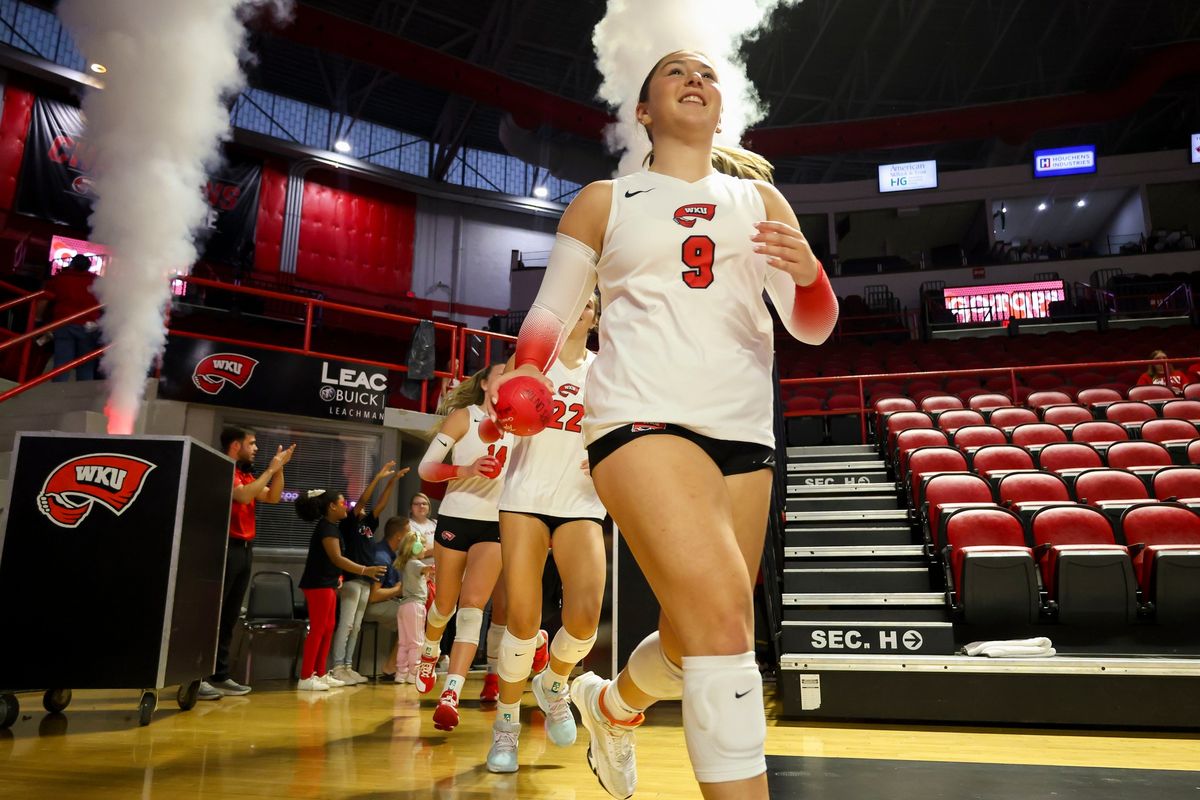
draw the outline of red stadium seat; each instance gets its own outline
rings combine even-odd
[[[1153,407],[1144,402],[1130,401],[1113,402],[1105,408],[1105,418],[1110,421],[1123,424],[1143,422],[1158,417]]]
[[[1052,405],[1069,404],[1073,402],[1069,394],[1062,391],[1053,390],[1032,391],[1027,400],[1028,406],[1032,408],[1037,409]]]
[[[1114,442],[1106,451],[1106,460],[1109,467],[1120,469],[1128,469],[1140,467],[1156,467],[1171,466],[1173,462],[1169,453],[1162,445],[1154,442],[1140,441]]]
[[[844,410],[857,412],[860,408],[858,395],[854,394],[835,394],[830,396],[826,404],[828,409],[833,410]]]
[[[1124,399],[1120,393],[1112,389],[1098,388],[1094,388],[1081,389],[1077,396],[1077,401],[1082,404],[1088,406],[1098,403],[1118,402]]]
[[[960,377],[953,377],[946,380],[945,387],[947,392],[959,396],[965,392],[978,392],[980,388],[980,382],[978,378]]]
[[[949,511],[942,522],[948,549],[947,559],[955,602],[963,611],[966,622],[971,624],[992,623],[1031,623],[1037,620],[1039,612],[1039,593],[1032,552],[1026,543],[1022,523],[1016,515],[1006,509],[968,507]]]
[[[1169,400],[1175,399],[1177,396],[1173,390],[1166,386],[1150,384],[1131,387],[1128,393],[1128,399],[1132,401]]]
[[[964,405],[960,399],[951,395],[941,394],[928,396],[919,401],[921,410],[927,413],[933,413],[950,410],[964,408]]]
[[[988,416],[990,424],[1004,428],[1012,428],[1023,424],[1039,422],[1036,412],[1028,408],[1015,406],[993,408]]]
[[[1153,496],[1159,500],[1177,499],[1186,500],[1194,500],[1200,498],[1200,468],[1190,466],[1166,467],[1158,471],[1152,476]]]
[[[1186,456],[1187,463],[1195,465],[1200,464],[1200,438],[1193,440],[1187,445]]]
[[[952,439],[953,445],[962,450],[969,448],[982,447],[988,445],[1007,444],[1007,437],[999,428],[989,425],[969,425],[957,429],[953,434]]]
[[[999,444],[982,447],[974,452],[971,462],[971,469],[987,478],[992,472],[1034,469],[1033,459],[1027,450],[1018,446],[1006,444]]]
[[[1129,440],[1129,434],[1122,426],[1112,422],[1095,420],[1076,424],[1071,431],[1071,440],[1077,442],[1084,442],[1092,444],[1101,444]]]
[[[911,452],[919,447],[940,446],[946,446],[949,440],[947,434],[937,429],[914,428],[900,431],[896,438],[896,445],[892,463],[896,466],[896,475],[902,479],[907,475],[909,465],[908,458]]]
[[[885,418],[884,423],[885,440],[887,444],[887,452],[895,449],[895,437],[900,431],[915,428],[934,428],[933,422],[929,415],[918,411],[902,411],[893,413]]]
[[[1116,543],[1109,520],[1098,510],[1090,507],[1061,505],[1044,507],[1033,514],[1030,529],[1044,583],[1050,599],[1057,605],[1060,622],[1074,624],[1128,623],[1135,619],[1137,610],[1136,592],[1137,586],[1128,549]]]
[[[937,418],[937,426],[948,433],[952,433],[959,428],[970,425],[982,425],[985,421],[980,412],[966,409],[942,411]]]
[[[1053,373],[1046,373],[1042,372],[1029,376],[1026,382],[1029,387],[1037,393],[1053,390],[1057,391],[1064,381],[1060,376]],[[1037,404],[1031,401],[1030,405],[1036,407]],[[1065,402],[1071,402],[1069,397]],[[1064,402],[1056,400],[1052,402]]]
[[[1100,507],[1104,502],[1145,500],[1149,498],[1145,483],[1137,476],[1122,469],[1108,468],[1101,468],[1082,471],[1075,478],[1073,485],[1073,494],[1078,502]]]
[[[1039,468],[1057,473],[1067,470],[1098,468],[1104,466],[1101,457],[1089,444],[1076,442],[1060,442],[1046,445],[1037,452],[1037,459]]]
[[[1134,571],[1144,596],[1154,604],[1159,622],[1195,622],[1200,620],[1200,516],[1182,505],[1160,502],[1130,506],[1122,515],[1120,526],[1126,544],[1133,554]]]
[[[924,447],[913,450],[909,455],[909,473],[911,508],[920,509],[923,502],[923,480],[933,473],[946,472],[967,472],[967,463],[962,453],[952,447]]]
[[[1007,473],[999,479],[996,494],[1001,504],[1045,503],[1071,502],[1067,487],[1062,478],[1053,473],[1037,471]]]
[[[981,411],[989,409],[1012,405],[1012,401],[1007,395],[998,393],[985,393],[981,394],[975,394],[970,397],[968,401],[968,407],[974,410]]]
[[[960,507],[965,504],[994,504],[991,488],[983,478],[969,473],[948,472],[935,474],[925,484],[925,501],[922,511],[923,526],[927,540],[932,543],[940,550],[945,544],[939,526],[943,514],[954,508]]]
[[[1184,388],[1184,398],[1191,400],[1200,400],[1200,383],[1189,383]]]
[[[1073,404],[1063,404],[1045,407],[1041,409],[1043,422],[1060,426],[1071,426],[1093,420],[1092,413],[1085,407]]]
[[[1189,441],[1197,436],[1197,429],[1194,424],[1183,419],[1154,419],[1144,422],[1140,431],[1140,436],[1144,440],[1160,443],[1179,441]]]
[[[1200,423],[1200,401],[1194,400],[1173,400],[1162,405],[1162,417],[1172,419],[1180,419]]]
[[[873,409],[877,415],[903,411],[917,411],[917,406],[911,399],[904,397],[887,397],[875,400],[872,405]]]
[[[1043,445],[1058,442],[1067,442],[1067,434],[1058,426],[1045,423],[1036,422],[1019,425],[1012,431],[1012,444],[1028,448],[1035,445]]]

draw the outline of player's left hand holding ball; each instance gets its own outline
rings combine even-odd
[[[755,243],[754,253],[766,255],[770,266],[790,275],[795,283],[800,286],[808,286],[816,280],[821,269],[820,261],[815,257],[807,240],[800,230],[785,223],[776,221],[763,221],[755,224],[757,232],[750,240]]]

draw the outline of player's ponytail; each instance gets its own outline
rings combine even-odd
[[[443,398],[436,411],[440,415],[447,415],[455,410],[473,405],[481,405],[484,401],[484,394],[483,383],[487,378],[492,366],[490,365],[469,376]]]

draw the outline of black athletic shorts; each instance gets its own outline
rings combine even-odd
[[[664,423],[635,423],[612,430],[587,447],[590,470],[594,469],[602,460],[622,446],[640,437],[665,434],[681,437],[696,444],[711,458],[723,475],[727,476],[753,472],[767,468],[774,469],[776,462],[774,449],[765,445],[739,441],[721,440],[699,434],[679,425]]]
[[[603,526],[603,519],[586,517],[563,517],[520,511],[508,511],[501,508],[501,513],[518,514],[537,519],[546,525],[551,535],[560,527],[572,522],[581,521],[587,521],[597,523],[595,524]]]
[[[499,543],[499,523],[495,522],[449,517],[445,515],[438,517],[434,540],[446,548],[458,551],[467,552],[474,544],[492,542]]]

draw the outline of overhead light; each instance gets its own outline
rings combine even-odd
[[[1047,210],[1047,205],[1045,202],[1041,202],[1037,207],[1038,212],[1043,211]]]
[[[1085,199],[1082,198],[1077,201],[1076,206],[1080,208],[1086,207],[1087,203]]]
[[[533,196],[539,199],[543,199],[547,197],[549,192],[547,188],[543,186],[539,186],[533,189]]]
[[[1007,209],[1006,204],[1002,203],[1000,210],[1001,214],[1005,214],[1007,213]]]
[[[106,66],[102,64],[98,63],[91,63],[89,66],[90,71],[97,74],[105,74],[108,70]]]
[[[334,144],[334,148],[337,152],[345,154],[351,152],[352,148],[351,144],[347,141],[343,139],[339,139]]]

